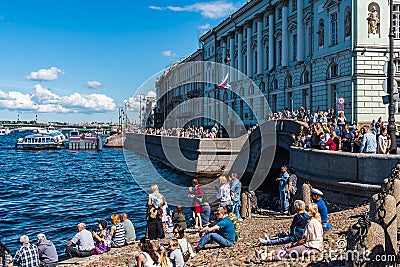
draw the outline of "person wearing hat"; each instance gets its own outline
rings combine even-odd
[[[41,263],[41,265],[39,266],[51,267],[55,266],[58,261],[58,256],[55,245],[54,246],[53,242],[47,239],[46,238],[45,234],[42,233],[37,235],[38,243],[37,248],[38,246],[39,259]]]
[[[311,198],[314,203],[317,204],[318,208],[318,212],[320,213],[321,217],[321,222],[325,230],[328,220],[328,210],[326,205],[323,199],[322,200],[323,192],[315,188],[312,188],[311,193]]]

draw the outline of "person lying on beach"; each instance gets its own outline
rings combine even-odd
[[[290,231],[287,233],[283,233],[277,234],[278,238],[274,239],[270,239],[267,234],[264,239],[259,237],[259,242],[264,245],[270,245],[287,244],[291,242],[295,242],[303,238],[303,235],[309,218],[308,214],[305,210],[305,203],[301,200],[296,200],[294,203],[294,207],[296,211],[296,214],[293,219],[290,227]]]
[[[304,237],[298,241],[290,244],[287,244],[285,248],[281,249],[273,250],[271,252],[259,251],[256,250],[256,255],[258,259],[265,261],[281,261],[281,260],[297,258],[308,256],[309,257],[313,255],[316,256],[322,251],[323,247],[323,231],[321,221],[321,217],[318,211],[318,207],[315,203],[311,203],[309,207],[309,221],[307,225],[304,233]]]

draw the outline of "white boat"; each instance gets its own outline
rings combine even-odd
[[[11,131],[9,128],[1,128],[0,131],[0,136],[10,135]]]
[[[28,135],[23,138],[19,138],[15,146],[18,149],[28,149],[32,150],[47,149],[58,149],[64,147],[65,137],[62,133],[56,130],[42,130],[44,131],[39,131],[39,133]]]

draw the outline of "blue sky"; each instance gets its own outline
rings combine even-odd
[[[0,120],[16,120],[19,113],[21,120],[32,120],[38,113],[39,120],[76,122],[111,121],[116,122],[118,115],[118,107],[123,105],[124,100],[134,97],[138,87],[150,77],[180,58],[186,57],[198,48],[198,33],[216,25],[246,1],[188,1],[146,0],[140,1],[67,0],[61,1],[1,0],[0,5],[0,54]]]

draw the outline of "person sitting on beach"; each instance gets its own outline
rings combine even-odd
[[[92,234],[86,229],[86,225],[83,223],[79,223],[77,226],[78,233],[69,241],[65,250],[66,253],[69,258],[78,257],[86,257],[91,256],[93,255],[94,243],[92,236]]]
[[[39,259],[42,265],[48,267],[52,267],[57,266],[58,258],[58,256],[56,248],[52,241],[47,239],[46,238],[45,234],[37,234],[38,244],[37,246],[39,255]]]
[[[24,235],[20,237],[20,242],[22,245],[18,250],[15,255],[13,260],[16,265],[20,267],[39,267],[40,264],[38,250],[36,245],[32,244],[29,243],[29,237],[25,235]]]
[[[311,198],[313,203],[317,204],[319,213],[320,213],[321,218],[321,222],[323,226],[324,231],[330,230],[329,229],[333,226],[330,224],[328,224],[328,210],[326,205],[323,199],[322,200],[323,192],[315,188],[312,188],[311,193]]]
[[[231,247],[235,242],[235,229],[233,224],[229,218],[228,219],[226,208],[222,207],[219,207],[216,214],[219,220],[217,224],[211,227],[208,226],[200,231],[201,233],[205,233],[203,237],[200,240],[195,250],[200,250],[204,248],[207,243],[215,242],[219,244],[224,247]]]
[[[122,213],[120,216],[121,221],[122,221],[125,231],[126,244],[128,245],[134,243],[134,242],[136,239],[136,235],[134,226],[131,220],[129,218],[128,220],[128,215],[126,213]]]
[[[144,237],[140,239],[140,242],[139,246],[141,251],[139,255],[138,255],[136,259],[137,263],[136,267],[154,267],[159,266],[159,255],[151,243],[149,239],[148,239]]]
[[[211,208],[207,198],[205,194],[203,197],[204,199],[203,206],[202,206],[204,211],[200,214],[203,226],[207,226],[209,223],[210,218],[211,214]]]
[[[230,219],[234,226],[235,232],[235,240],[241,240],[241,228],[239,223],[239,219],[233,211],[233,206],[231,205],[227,205],[226,208],[228,214],[228,218]]]
[[[118,214],[114,214],[111,216],[111,220],[114,225],[112,226],[110,231],[111,241],[111,246],[116,248],[121,247],[125,245],[125,229],[123,224],[121,223],[120,218]]]
[[[183,207],[179,205],[176,207],[176,211],[174,214],[172,209],[170,210],[170,214],[172,218],[172,223],[175,227],[175,225],[179,225],[182,229],[186,229],[187,227],[186,221],[183,208]]]
[[[260,210],[258,206],[258,201],[255,191],[251,191],[249,192],[251,196],[250,200],[251,210],[252,213],[258,213],[259,215],[260,211]]]
[[[179,249],[180,249],[185,261],[187,261],[190,257],[194,257],[195,255],[195,253],[194,253],[191,245],[189,241],[188,243],[188,239],[184,232],[184,229],[182,228],[178,225],[177,224],[174,228],[173,233],[173,237],[177,239],[179,244]]]
[[[107,228],[107,221],[105,220],[99,220],[98,225],[98,232],[94,231],[92,232],[93,238],[95,242],[95,247],[93,253],[95,255],[101,254],[109,251],[111,247],[111,237],[109,232]]]
[[[298,241],[291,244],[287,244],[285,248],[281,249],[273,250],[270,252],[256,251],[256,255],[260,260],[267,261],[280,261],[286,259],[291,259],[294,257],[317,255],[322,251],[323,247],[323,232],[320,215],[318,211],[318,206],[314,203],[309,204],[309,221],[307,225],[304,233],[304,237]]]
[[[303,238],[303,235],[309,218],[308,213],[305,212],[305,203],[301,200],[297,200],[294,202],[294,206],[296,214],[293,218],[290,228],[290,233],[284,233],[277,236],[279,237],[275,239],[271,239],[265,234],[265,239],[259,238],[260,243],[264,245],[271,245],[286,244],[291,242],[295,242]]]
[[[3,267],[12,267],[13,265],[13,258],[10,253],[8,249],[6,247],[1,241],[0,243],[0,266]]]
[[[173,238],[173,239],[169,241],[169,256],[170,262],[171,262],[173,267],[183,267],[185,266],[185,262],[181,251],[179,248],[179,243],[177,239],[175,238]]]

